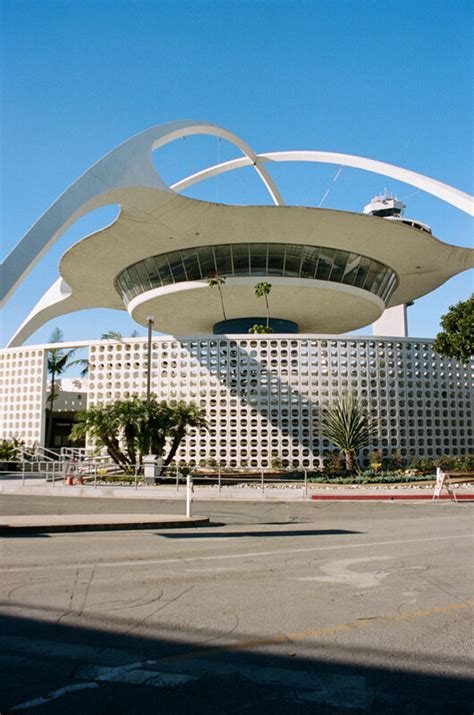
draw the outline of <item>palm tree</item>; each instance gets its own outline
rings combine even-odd
[[[97,405],[77,414],[76,422],[71,433],[71,438],[76,439],[88,435],[94,443],[104,445],[113,461],[127,472],[133,471],[138,456],[140,463],[143,456],[147,454],[163,455],[167,440],[171,440],[170,450],[165,460],[165,466],[171,462],[188,428],[207,429],[204,411],[194,403],[174,402],[169,404],[164,401],[160,402],[152,395],[150,400],[134,397],[128,400],[121,400],[106,406]]]
[[[113,340],[120,341],[124,339],[123,334],[119,331],[113,330],[109,330],[101,334],[101,340]],[[137,330],[133,330],[129,337],[135,338],[139,336],[139,332]]]
[[[255,293],[257,297],[264,297],[265,299],[267,316],[266,323],[267,332],[269,332],[270,324],[270,317],[268,297],[271,291],[272,285],[269,283],[264,281],[256,284],[255,287]]]
[[[217,272],[208,275],[208,286],[211,288],[217,286],[219,292],[221,304],[224,320],[227,320],[224,304],[222,292],[222,286],[225,285],[226,280],[225,276],[222,275]]]
[[[71,439],[74,440],[88,436],[94,444],[105,446],[109,455],[115,463],[127,472],[131,471],[133,464],[122,451],[119,440],[120,424],[116,411],[109,406],[105,405],[94,405],[83,411],[77,413],[75,420],[76,420],[71,432]]]
[[[205,411],[194,403],[187,403],[181,400],[175,403],[170,403],[173,411],[174,424],[170,435],[172,440],[169,453],[165,461],[165,466],[169,465],[173,459],[186,433],[187,428],[202,430],[207,430],[208,426],[205,415]]]
[[[71,438],[76,439],[87,435],[96,444],[101,444],[106,447],[108,453],[115,463],[128,472],[132,471],[139,457],[140,464],[143,455],[150,453],[161,454],[165,444],[167,435],[171,427],[171,420],[164,415],[167,405],[158,403],[154,397],[149,401],[136,397],[126,400],[119,400],[106,406],[98,405],[89,408],[76,416],[76,422],[71,433]]]
[[[127,458],[131,464],[135,464],[138,460],[141,465],[143,455],[150,454],[161,455],[174,424],[173,409],[165,402],[158,402],[153,394],[148,400],[136,396],[126,400],[119,400],[112,404],[110,408],[117,420],[119,432],[125,448]]]
[[[101,340],[113,340],[120,341],[123,339],[123,335],[120,331],[110,330],[101,334]]]
[[[137,432],[137,448],[141,456],[148,454],[162,455],[168,438],[174,425],[173,409],[164,401],[159,402],[153,394],[149,399],[136,398],[137,406],[140,411],[140,417],[138,421]]]
[[[84,359],[71,360],[76,352],[76,349],[65,350],[60,348],[53,348],[48,351],[47,362],[47,368],[48,372],[51,376],[50,393],[47,399],[49,404],[48,415],[48,423],[46,445],[51,446],[54,403],[59,394],[56,388],[56,377],[64,373],[66,369],[75,365],[82,365],[81,376],[83,377],[87,374],[88,368],[88,361]],[[59,343],[63,341],[64,337],[62,332],[59,328],[55,328],[50,337],[49,342],[54,343]]]
[[[131,464],[135,464],[137,457],[137,433],[139,422],[141,415],[141,406],[138,402],[138,397],[126,400],[119,400],[114,403],[111,410],[119,428],[122,431],[128,458]]]
[[[375,431],[376,422],[370,416],[354,394],[346,394],[337,398],[332,404],[325,407],[323,411],[322,434],[344,453],[345,462],[347,471],[352,473],[356,466],[356,452],[368,445]]]

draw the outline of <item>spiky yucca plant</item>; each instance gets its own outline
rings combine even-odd
[[[329,440],[344,453],[346,468],[349,473],[354,472],[357,463],[356,453],[368,445],[374,433],[376,424],[375,420],[369,416],[366,410],[354,394],[346,394],[339,397],[331,404],[324,408],[322,422],[322,432],[324,437]]]

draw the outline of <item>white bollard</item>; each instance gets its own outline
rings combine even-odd
[[[191,475],[187,475],[186,480],[186,517],[192,517],[192,497],[193,487]]]

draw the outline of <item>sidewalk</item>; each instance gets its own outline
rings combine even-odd
[[[22,533],[98,531],[111,530],[151,529],[186,528],[208,525],[210,519],[202,517],[183,517],[172,515],[140,514],[88,514],[84,515],[74,514],[72,515],[39,515],[17,516],[0,516],[0,534],[17,535]]]
[[[376,486],[359,486],[355,487],[310,485],[305,489],[304,485],[293,487],[286,485],[268,485],[263,488],[259,485],[223,486],[219,489],[216,485],[194,486],[194,501],[209,500],[292,501],[296,500],[321,501],[359,501],[363,500],[378,501],[431,501],[433,496],[433,487],[410,486],[406,487],[386,485]],[[185,485],[180,485],[178,491],[175,485],[140,486],[136,489],[132,486],[92,486],[78,485],[70,486],[60,482],[54,485],[33,479],[27,479],[23,487],[21,478],[0,482],[0,494],[55,496],[67,497],[164,499],[185,500]],[[455,492],[458,500],[474,500],[474,485],[456,487]],[[450,498],[448,494],[443,490],[442,499]]]

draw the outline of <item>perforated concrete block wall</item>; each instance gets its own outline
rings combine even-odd
[[[312,467],[333,447],[322,437],[320,419],[323,406],[337,394],[351,390],[366,402],[378,425],[378,433],[369,449],[382,449],[387,456],[398,449],[403,457],[466,453],[472,449],[473,439],[472,413],[472,367],[436,355],[429,340],[364,338],[340,338],[305,335],[284,337],[254,336],[154,339],[152,355],[152,389],[159,399],[194,401],[205,409],[210,427],[209,432],[189,433],[177,457],[193,464],[212,457],[230,466],[270,466],[273,456],[290,465]],[[136,394],[146,394],[147,342],[139,339],[127,342],[91,344],[88,405],[102,403]]]
[[[46,352],[39,347],[25,347],[0,351],[0,438],[7,439],[15,437],[23,440],[29,446],[43,443],[44,435],[46,384]]]

